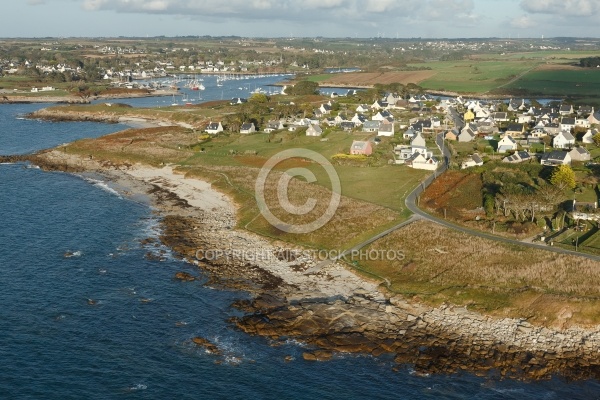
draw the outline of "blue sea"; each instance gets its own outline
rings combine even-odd
[[[600,396],[600,383],[593,381],[569,383],[557,378],[550,381],[527,383],[480,378],[468,374],[419,376],[407,364],[395,372],[391,357],[373,358],[369,356],[344,355],[327,362],[309,362],[302,359],[304,347],[294,341],[275,347],[268,339],[249,336],[235,329],[228,319],[239,314],[229,306],[234,300],[246,297],[244,293],[214,289],[206,285],[201,271],[177,259],[166,248],[140,244],[141,240],[159,236],[159,221],[146,204],[125,199],[103,182],[63,173],[45,172],[22,163],[0,165],[0,399],[395,399],[592,399]],[[123,129],[117,125],[29,121],[18,118],[44,105],[1,105],[0,110],[0,154],[27,153],[80,138],[96,136]],[[205,337],[219,346],[224,354],[215,356],[192,344],[191,339],[197,336]],[[195,282],[183,282],[173,279],[177,271],[184,271],[199,277]]]

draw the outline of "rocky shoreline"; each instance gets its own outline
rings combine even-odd
[[[208,275],[210,285],[247,291],[252,295],[252,300],[235,302],[234,306],[246,313],[231,322],[248,334],[264,336],[276,342],[293,338],[313,346],[303,357],[308,360],[326,360],[336,353],[359,353],[377,356],[389,354],[400,364],[412,364],[418,373],[448,373],[466,371],[478,374],[529,380],[546,379],[557,375],[572,379],[600,378],[600,329],[573,328],[557,330],[532,325],[524,319],[494,318],[450,305],[432,307],[385,292],[378,282],[371,282],[357,276],[337,262],[319,268],[316,262],[285,243],[274,243],[248,232],[236,229],[235,205],[201,181],[186,179],[168,167],[162,169],[140,166],[119,166],[105,167],[100,160],[88,160],[54,150],[19,159],[27,159],[45,169],[72,172],[98,172],[132,190],[150,194],[154,206],[162,216],[163,233],[160,240],[183,258],[196,265]],[[250,251],[263,256],[252,258],[240,250]]]
[[[67,104],[88,104],[92,101],[101,99],[108,100],[114,100],[130,98],[155,97],[164,96],[169,96],[180,93],[174,90],[158,90],[146,93],[114,94],[102,95],[85,98],[73,96],[53,96],[49,95],[45,96],[29,96],[14,94],[10,92],[0,93],[0,104],[29,104],[44,103]]]

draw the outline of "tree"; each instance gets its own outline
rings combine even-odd
[[[293,87],[289,88],[290,94],[297,95],[311,95],[318,94],[318,90],[319,86],[318,83],[310,81],[301,81],[294,85]]]
[[[598,146],[600,146],[600,133],[596,133],[598,134],[594,135],[592,139],[593,139],[594,143]]]
[[[562,190],[566,188],[572,189],[576,187],[575,173],[569,165],[559,165],[554,171],[550,179],[551,183]]]
[[[267,98],[266,94],[260,93],[254,93],[248,100],[248,102],[255,103],[267,103],[268,101],[268,96]]]

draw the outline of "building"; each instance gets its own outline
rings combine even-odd
[[[311,136],[315,137],[317,136],[321,136],[323,132],[321,127],[318,125],[312,124],[307,128],[306,132],[306,136]]]
[[[222,122],[211,122],[207,127],[205,130],[206,133],[212,134],[216,134],[223,131],[224,129],[221,123]]]
[[[506,153],[512,151],[517,151],[518,147],[517,143],[516,142],[510,135],[505,135],[498,143],[498,147],[497,152],[503,154],[501,153]]]
[[[476,153],[475,154],[468,156],[461,164],[461,169],[464,169],[477,166],[481,166],[483,165],[483,161],[480,156]]]
[[[248,134],[256,132],[256,128],[254,124],[254,123],[249,122],[251,123],[245,123],[241,125],[240,132],[242,134]]]
[[[574,147],[569,153],[570,156],[572,161],[578,161],[583,162],[592,160],[591,159],[591,155],[589,151],[583,147]]]
[[[524,151],[518,151],[513,154],[503,158],[501,162],[510,163],[520,163],[530,161],[532,158],[530,154],[528,152]]]
[[[554,166],[561,165],[571,165],[571,157],[569,153],[565,151],[556,150],[548,153],[543,154],[540,161],[542,165]]]
[[[350,154],[357,155],[371,155],[373,151],[372,145],[370,141],[359,141],[355,140],[352,144],[350,150]]]
[[[553,142],[553,147],[561,149],[570,148],[575,144],[575,139],[571,133],[566,131],[563,131],[554,137]]]

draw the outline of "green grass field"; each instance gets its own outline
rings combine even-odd
[[[334,154],[347,153],[353,140],[364,140],[369,134],[350,134],[343,132],[332,132],[327,137],[327,141],[323,141],[319,138],[297,135],[286,132],[282,132],[276,135],[268,142],[269,135],[262,133],[250,135],[235,135],[218,137],[203,145],[205,151],[194,155],[182,164],[186,166],[203,165],[242,166],[261,167],[269,158],[284,150],[297,148],[312,150],[330,159]],[[353,198],[370,202],[398,211],[405,211],[404,202],[406,195],[428,175],[427,171],[418,170],[397,166],[383,165],[377,166],[368,166],[334,165],[335,169],[340,179],[343,195]],[[317,182],[327,186],[329,182],[326,171],[317,164],[305,166],[315,174]],[[256,151],[256,155],[244,156],[245,150]],[[229,151],[237,152],[240,157],[232,157]]]
[[[528,73],[516,81],[506,86],[506,89],[523,90],[530,92],[532,95],[553,96],[582,96],[597,97],[600,93],[600,69],[582,69],[580,70],[549,70],[533,71]]]
[[[452,91],[468,93],[484,93],[496,88],[508,82],[517,76],[537,66],[540,62],[533,60],[492,61],[470,60],[462,60],[464,61],[441,62],[437,62],[418,64],[411,64],[412,67],[429,67],[438,73],[435,76],[420,83],[423,88],[430,90],[437,90]]]

